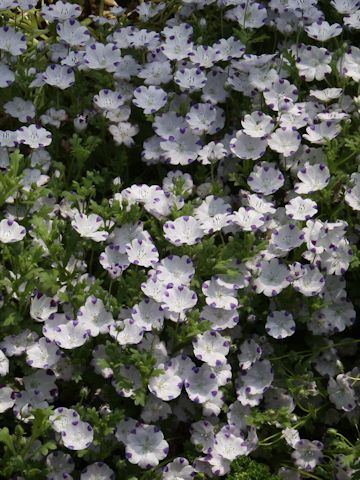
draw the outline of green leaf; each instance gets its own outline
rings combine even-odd
[[[12,436],[10,433],[8,428],[6,427],[5,427],[0,430],[0,442],[6,445],[11,452],[15,455],[16,455],[16,449],[15,451],[14,441]]]

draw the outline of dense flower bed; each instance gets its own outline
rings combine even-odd
[[[272,0],[258,4],[255,0],[178,0],[142,2],[134,10],[116,6],[105,12],[101,1],[99,15],[86,17],[78,3],[0,0],[0,333],[0,479],[84,480],[139,479],[189,480],[222,477],[234,480],[353,479],[360,473],[360,399],[359,327],[356,318],[359,305],[360,109],[360,1]]]

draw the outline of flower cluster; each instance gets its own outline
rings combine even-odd
[[[247,456],[263,459],[281,479],[350,479],[359,470],[360,442],[355,427],[360,418],[360,405],[357,313],[359,308],[360,116],[360,49],[356,46],[360,22],[360,3],[356,0],[266,0],[198,0],[146,1],[127,8],[115,5],[87,18],[80,4],[61,0],[47,2],[0,0],[0,258],[0,377],[0,412],[6,420],[0,434],[0,477],[17,478],[102,480],[159,478],[188,480],[228,476],[236,459]]]

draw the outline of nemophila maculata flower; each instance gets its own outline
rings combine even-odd
[[[43,128],[37,125],[33,124],[32,125],[20,127],[16,132],[17,143],[27,145],[31,148],[35,149],[45,147],[51,144],[52,140],[52,136],[50,132]]]
[[[74,72],[72,68],[67,66],[52,64],[46,69],[42,76],[43,81],[47,84],[51,86],[57,87],[62,90],[64,90],[72,86],[75,82],[75,77]]]
[[[158,465],[160,460],[162,460],[168,455],[169,449],[169,445],[159,427],[152,425],[139,423],[135,425],[134,430],[130,431],[126,438],[126,442],[125,455],[129,462],[139,465],[141,468],[146,469],[154,467]]]
[[[115,476],[114,472],[108,465],[103,462],[96,462],[84,468],[81,473],[80,480],[94,480],[98,479],[105,480],[114,480]]]
[[[0,243],[12,243],[21,241],[25,237],[26,233],[26,229],[20,225],[14,220],[6,219],[0,220]]]
[[[168,2],[142,2],[124,7],[98,4],[90,16],[89,6],[61,0],[39,6],[34,0],[0,0],[0,83],[4,121],[0,131],[0,317],[3,333],[0,343],[0,414],[6,415],[0,469],[5,478],[32,477],[45,468],[48,479],[110,480],[149,477],[169,479],[248,477],[265,461],[275,476],[290,479],[311,475],[325,478],[350,477],[356,466],[348,452],[357,448],[351,430],[358,419],[359,400],[356,334],[360,181],[358,164],[360,52],[356,37],[360,24],[358,0],[241,2],[234,0],[179,0],[175,7]],[[23,454],[26,463],[18,464],[17,453]],[[288,447],[276,450],[279,440]]]
[[[55,450],[55,451],[48,454],[46,458],[46,465],[49,470],[49,478],[54,479],[61,475],[66,477],[66,474],[70,479],[70,475],[73,471],[75,467],[74,461],[70,455],[59,450]]]
[[[75,213],[71,222],[72,227],[78,232],[81,237],[87,238],[91,239],[96,242],[101,242],[107,240],[109,233],[101,229],[104,228],[104,222],[102,218],[96,214],[92,214],[88,215],[81,213]]]
[[[272,337],[280,340],[294,334],[296,325],[291,314],[286,311],[272,311],[269,315],[266,322],[265,327],[266,332]]]

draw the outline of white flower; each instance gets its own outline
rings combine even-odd
[[[309,37],[317,40],[323,42],[335,37],[342,33],[342,26],[336,23],[331,25],[326,21],[321,20],[313,23],[305,28],[304,29]]]
[[[49,469],[49,473],[48,480],[59,480],[63,476],[67,475],[70,480],[70,475],[75,467],[74,461],[70,455],[59,450],[49,453],[46,458],[46,465]]]
[[[238,379],[237,396],[238,401],[244,406],[255,406],[259,404],[263,396],[263,394],[270,386],[274,377],[272,367],[268,360],[258,360],[252,365],[250,369],[243,371],[241,371]]]
[[[315,311],[307,325],[311,332],[317,335],[331,335],[343,331],[354,324],[356,317],[355,311],[351,302],[342,300],[337,303],[332,304],[328,307],[321,308],[320,310]]]
[[[305,199],[299,196],[296,196],[290,200],[288,204],[285,205],[286,214],[292,219],[301,221],[308,220],[314,216],[318,211],[317,204],[312,200],[307,198]]]
[[[47,21],[52,22],[56,20],[60,21],[64,21],[71,18],[78,18],[81,14],[81,9],[80,5],[62,1],[63,0],[59,0],[53,4],[48,6],[44,6],[41,10],[41,14]]]
[[[360,211],[360,174],[359,172],[355,172],[351,174],[350,179],[350,185],[346,190],[344,198],[345,201],[352,209],[356,211]]]
[[[343,89],[341,88],[326,88],[322,90],[310,90],[310,95],[316,98],[321,101],[325,102],[329,102],[340,97],[343,93]]]
[[[128,245],[130,245],[131,241],[137,238],[145,240],[150,238],[148,232],[144,231],[142,222],[134,223],[124,224],[120,227],[115,227],[108,239],[111,240],[112,244],[116,246],[121,254],[126,254],[126,249]]]
[[[26,349],[26,360],[29,365],[34,368],[48,369],[52,367],[60,360],[61,352],[57,345],[46,338],[44,336],[38,341]]]
[[[96,106],[101,110],[107,111],[108,110],[115,110],[120,108],[124,103],[124,99],[122,95],[118,92],[107,89],[102,89],[98,94],[94,96],[93,101]]]
[[[187,125],[184,118],[176,112],[171,111],[156,115],[153,124],[153,128],[157,135],[163,139],[170,139],[175,136],[177,132],[181,129],[185,129]]]
[[[123,321],[118,321],[111,324],[109,328],[109,332],[110,336],[114,338],[120,345],[137,344],[143,339],[144,334],[144,330],[142,326],[137,325],[133,319],[126,319]]]
[[[248,339],[242,343],[240,347],[240,352],[242,352],[238,355],[239,365],[242,370],[248,370],[256,361],[260,359],[262,354],[262,350],[260,346],[252,339]]]
[[[15,396],[12,388],[5,386],[0,386],[0,413],[2,413],[9,409],[13,407],[15,403]]]
[[[125,456],[131,463],[139,465],[142,468],[149,468],[157,466],[160,460],[162,460],[168,455],[169,449],[169,445],[164,438],[163,434],[159,428],[155,426],[146,424],[136,424],[135,428],[126,436]]]
[[[219,60],[223,60],[227,61],[233,58],[238,58],[242,57],[245,51],[245,47],[240,40],[232,36],[227,38],[222,38],[215,43],[217,58]]]
[[[191,434],[191,442],[198,447],[201,447],[201,451],[205,453],[213,446],[215,437],[214,427],[212,423],[206,420],[201,420],[191,424],[190,430]]]
[[[212,330],[219,331],[224,330],[228,328],[232,328],[239,323],[239,316],[235,310],[227,310],[219,308],[214,308],[207,305],[202,309],[200,319],[210,321]]]
[[[319,270],[316,266],[312,264],[308,265],[295,264],[290,267],[290,270],[294,278],[292,284],[295,290],[299,291],[305,296],[314,296],[319,294],[323,290],[325,281],[323,276]]]
[[[207,45],[199,45],[192,50],[189,54],[190,59],[192,63],[199,67],[209,68],[213,66],[217,61],[218,56],[217,55],[218,50],[214,47]]]
[[[231,217],[234,224],[238,225],[243,231],[255,231],[261,228],[265,223],[265,218],[262,214],[251,208],[247,207],[241,207],[233,213]]]
[[[82,46],[86,45],[89,41],[90,37],[90,33],[88,29],[80,24],[78,21],[72,18],[57,24],[56,29],[57,33],[62,41],[73,47]]]
[[[47,84],[53,86],[60,88],[62,91],[72,86],[75,82],[75,76],[74,72],[72,68],[64,65],[59,65],[53,64],[48,66],[42,76],[43,81]]]
[[[268,315],[265,327],[266,332],[272,337],[278,339],[282,339],[290,336],[294,334],[296,325],[291,314],[284,310],[280,311],[273,311]]]
[[[20,225],[16,221],[9,219],[4,219],[0,221],[0,243],[14,243],[20,241],[25,237],[26,233],[26,229]]]
[[[273,133],[269,137],[267,141],[270,148],[286,157],[293,155],[299,149],[301,142],[301,136],[295,128],[287,127],[283,127],[278,129]]]
[[[96,462],[90,465],[83,469],[81,473],[80,480],[114,480],[114,471],[103,462]]]
[[[158,262],[159,258],[159,254],[157,249],[151,240],[149,239],[144,240],[136,238],[130,242],[126,248],[126,254],[127,252],[129,262],[138,265],[145,267],[150,267],[154,265]]]
[[[192,106],[189,112],[186,116],[186,121],[190,127],[193,132],[199,135],[203,134],[208,133],[211,127],[214,123],[216,119],[216,110],[214,106],[208,103],[200,103]]]
[[[217,143],[213,141],[206,145],[199,151],[198,160],[202,165],[208,165],[219,160],[223,159],[226,155],[227,151],[222,143]]]
[[[187,393],[191,401],[202,404],[213,397],[217,395],[219,385],[217,381],[216,376],[211,367],[205,363],[200,367],[194,367],[187,373],[184,384]]]
[[[37,292],[31,300],[30,309],[30,315],[35,321],[42,322],[48,319],[51,314],[56,313],[58,308],[57,303],[51,298],[46,296],[40,292]]]
[[[249,136],[255,138],[261,138],[271,133],[274,128],[275,122],[271,116],[265,114],[261,111],[255,111],[250,114],[245,115],[243,120],[241,122],[243,129],[244,133]]]
[[[227,18],[235,21],[244,28],[255,29],[261,28],[265,24],[267,17],[267,10],[264,5],[256,2],[248,4],[249,5],[242,3],[238,5],[236,1],[235,7],[231,9],[226,11],[225,16]]]
[[[348,378],[346,374],[338,374],[336,379],[330,378],[329,381],[327,390],[328,392],[330,401],[335,405],[337,409],[346,411],[347,412],[351,411],[357,406],[356,394],[353,388],[352,388],[350,379]]]
[[[117,278],[130,266],[130,262],[128,260],[128,255],[120,252],[120,246],[111,244],[105,248],[105,251],[101,253],[99,259],[99,263],[108,271],[109,275],[113,278]]]
[[[115,436],[118,441],[123,443],[125,444],[126,443],[126,439],[129,433],[136,427],[137,423],[137,421],[130,417],[125,417],[124,419],[117,423],[116,427]]]
[[[269,88],[265,88],[263,93],[266,104],[274,111],[278,111],[282,105],[283,102],[287,102],[291,103],[296,101],[298,97],[298,92],[295,86],[291,84],[288,80],[279,78],[273,82]]]
[[[189,463],[187,459],[182,457],[177,457],[171,462],[166,465],[163,469],[163,474],[162,476],[163,480],[191,480],[194,476],[195,471],[193,467]]]
[[[78,420],[73,420],[67,427],[66,431],[60,431],[61,435],[62,441],[65,447],[72,450],[82,450],[90,447],[93,440],[94,434],[93,429],[89,423]]]
[[[5,112],[13,117],[18,119],[22,122],[30,122],[35,116],[35,106],[31,101],[27,101],[20,97],[14,97],[11,101],[6,102],[3,107]]]
[[[214,331],[208,331],[203,334],[199,334],[193,339],[193,343],[194,353],[195,357],[213,367],[226,363],[226,356],[229,352],[230,346],[230,342],[226,339],[220,334]]]
[[[25,144],[29,146],[34,149],[48,146],[52,141],[52,136],[50,132],[43,128],[33,124],[28,126],[20,127],[17,131],[17,141],[21,144]]]
[[[111,43],[104,44],[97,42],[86,46],[84,60],[85,64],[91,69],[97,70],[101,70],[103,69],[110,73],[115,72],[117,68],[120,63],[121,58],[121,54],[120,49],[117,48],[115,44]]]
[[[339,14],[346,15],[351,14],[357,11],[358,9],[358,4],[357,0],[331,0],[331,5],[336,9]]]
[[[170,82],[172,78],[172,67],[169,61],[163,60],[165,61],[156,61],[145,64],[141,70],[137,75],[138,77],[143,79],[145,85],[156,85],[156,86]]]
[[[170,60],[181,60],[189,56],[189,53],[192,52],[192,43],[188,39],[181,36],[172,35],[171,37],[167,38],[165,42],[162,43],[161,48],[162,53]]]
[[[286,224],[288,225],[283,225],[277,229],[274,229],[270,240],[270,245],[274,247],[283,251],[288,252],[300,246],[304,241],[304,233],[300,230],[293,224]]]
[[[320,123],[311,125],[306,128],[306,134],[303,134],[303,138],[307,140],[312,143],[322,145],[336,137],[341,131],[341,126],[337,122],[333,121],[321,121]]]
[[[163,228],[165,235],[165,239],[177,246],[185,244],[188,245],[193,245],[199,242],[204,235],[203,231],[200,227],[199,223],[194,217],[190,216],[182,216],[175,219],[177,220],[165,222]]]
[[[339,59],[337,63],[337,67],[341,75],[347,77],[351,78],[357,82],[360,80],[359,68],[360,62],[360,48],[353,46],[349,46],[347,52]],[[353,16],[353,20],[356,24],[359,22],[357,13]]]
[[[323,456],[322,454],[323,444],[318,441],[312,441],[305,439],[300,439],[294,446],[295,449],[291,456],[295,459],[295,464],[306,471],[310,471],[314,469],[321,461]]]
[[[14,147],[17,145],[18,141],[17,135],[18,135],[17,131],[12,131],[8,130],[2,131],[4,130],[0,130],[0,146],[3,147]]]
[[[141,419],[145,422],[154,422],[167,419],[171,414],[172,410],[169,404],[152,395],[149,395],[142,410],[141,415]]]
[[[27,48],[26,41],[26,37],[21,30],[19,32],[12,27],[8,25],[6,25],[0,28],[0,51],[8,52],[10,54],[14,56],[18,56],[23,54]]]
[[[275,163],[262,162],[254,167],[254,168],[247,180],[247,182],[250,187],[254,192],[266,195],[269,195],[274,193],[281,188],[284,183],[284,177]]]
[[[8,374],[9,370],[9,361],[8,359],[2,350],[0,350],[0,376],[5,376]]]
[[[128,122],[124,121],[125,122],[120,122],[115,125],[111,125],[108,127],[109,131],[112,135],[114,140],[117,145],[121,145],[123,144],[129,147],[133,146],[135,142],[132,137],[134,137],[139,131],[139,127]]]
[[[134,305],[131,311],[131,315],[137,325],[141,326],[145,331],[151,331],[153,328],[157,330],[161,330],[164,320],[164,313],[162,310],[160,303],[154,301],[148,298],[146,298],[138,304]]]
[[[263,195],[257,194],[253,194],[249,192],[244,190],[245,191],[241,191],[242,199],[244,205],[247,206],[264,215],[275,214],[276,210],[273,202],[266,199]]]
[[[301,194],[307,194],[316,191],[324,189],[328,184],[330,180],[330,172],[327,166],[322,163],[318,164],[318,163],[312,165],[308,162],[306,162],[303,168],[298,171],[297,175],[300,181],[295,184],[294,189],[296,193]]]
[[[164,160],[172,165],[188,165],[196,160],[201,149],[201,144],[198,136],[191,132],[189,128],[178,129],[169,139],[160,142],[160,146],[163,151]]]
[[[217,381],[219,386],[223,386],[229,383],[232,379],[232,369],[230,364],[226,363],[218,363],[216,366],[212,367],[213,371],[216,375]],[[215,397],[214,398],[209,400],[210,403],[213,399],[219,406],[219,401],[224,401],[224,399],[222,395],[218,395],[219,396]]]
[[[0,62],[0,88],[5,88],[11,85],[15,80],[15,75],[9,67],[4,63]]]
[[[196,293],[187,287],[182,285],[178,285],[171,288],[169,288],[164,291],[162,305],[161,305],[164,310],[169,310],[176,313],[182,313],[192,308],[196,305],[198,299]]]
[[[236,288],[228,288],[225,286],[220,284],[218,279],[216,277],[212,277],[212,279],[203,283],[202,288],[203,293],[206,297],[206,304],[214,308],[218,308],[228,310],[232,310],[236,309],[238,305],[238,301],[236,297]]]
[[[72,227],[78,232],[81,237],[85,238],[89,238],[97,242],[103,241],[107,239],[109,235],[106,231],[100,229],[104,228],[104,223],[103,219],[99,216],[95,214],[86,215],[82,213],[76,212],[73,217],[73,219],[71,222]]]
[[[175,73],[174,78],[175,83],[179,86],[182,91],[190,90],[191,92],[195,91],[200,90],[206,85],[207,79],[205,73],[199,68],[181,68]]]
[[[175,285],[183,285],[188,286],[194,276],[195,272],[192,260],[189,256],[185,255],[181,257],[174,255],[169,255],[160,261],[156,266],[156,274],[157,278],[162,282],[169,288]]]
[[[95,337],[101,333],[108,333],[108,327],[112,324],[114,320],[111,313],[106,310],[102,300],[93,296],[87,298],[84,306],[80,307],[80,308],[77,314],[77,319],[82,326],[88,330],[91,336]]]
[[[70,320],[64,323],[57,325],[51,339],[58,345],[62,348],[69,349],[74,349],[79,347],[85,344],[90,335],[90,331],[89,327],[81,322],[77,321]],[[47,335],[44,333],[45,337]]]
[[[68,409],[64,407],[60,407],[55,409],[53,414],[49,418],[50,424],[51,422],[52,427],[56,432],[60,432],[66,430],[71,423],[80,419],[79,413],[72,409]]]
[[[219,455],[220,457],[230,461],[234,460],[239,456],[248,454],[248,443],[244,439],[243,433],[237,431],[233,426],[226,425],[216,434],[215,439],[214,446],[212,451],[215,455]]]
[[[326,74],[331,73],[331,66],[329,65],[331,61],[331,54],[327,49],[309,45],[300,44],[297,48],[296,66],[299,71],[299,75],[307,81],[312,81],[315,79],[319,81],[324,79]]]
[[[266,139],[250,136],[240,130],[236,133],[236,137],[231,140],[230,145],[230,149],[233,154],[237,157],[241,159],[247,159],[256,160],[264,155],[267,147],[267,143]]]
[[[143,110],[145,114],[152,114],[161,109],[166,103],[168,98],[166,92],[158,86],[152,86],[152,85],[148,87],[142,86],[135,89],[133,102],[135,105]]]
[[[230,204],[226,203],[221,197],[216,197],[212,195],[208,195],[205,199],[200,206],[194,209],[194,217],[198,220],[201,227],[205,234],[210,234],[214,232],[219,230],[230,223],[231,219],[230,214],[232,210]]]
[[[300,441],[300,437],[299,433],[296,429],[287,427],[288,428],[283,429],[282,432],[282,436],[290,447],[295,448],[296,442]]]
[[[25,352],[28,346],[32,344],[37,340],[38,336],[35,332],[25,329],[20,334],[16,335],[10,335],[5,337],[1,343],[0,341],[0,347],[3,351],[8,357],[18,356]]]
[[[285,288],[290,284],[289,277],[290,272],[285,265],[281,264],[277,258],[274,258],[269,261],[262,261],[260,265],[260,275],[254,280],[253,285],[254,290],[258,293],[262,293],[269,297],[277,295]]]
[[[151,377],[148,384],[148,387],[151,393],[156,396],[156,397],[165,401],[169,401],[178,397],[181,393],[183,385],[183,379],[179,375],[177,371],[177,366],[175,362],[170,361],[166,364],[159,364],[157,368],[164,371],[164,373]]]

